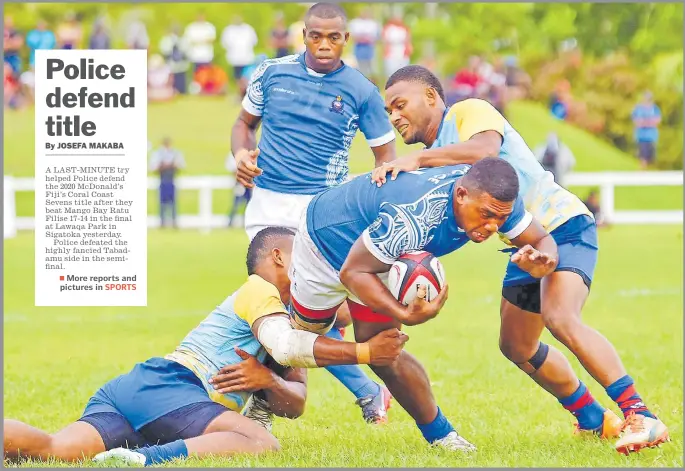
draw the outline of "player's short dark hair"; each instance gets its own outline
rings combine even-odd
[[[426,68],[418,65],[409,65],[399,69],[390,76],[385,86],[386,90],[395,84],[401,82],[418,82],[436,90],[441,99],[445,102],[445,97],[442,85],[438,77]]]
[[[257,233],[251,242],[248,248],[246,262],[248,275],[254,274],[257,267],[261,261],[275,246],[278,241],[285,237],[291,237],[296,234],[293,230],[283,227],[267,227]]]
[[[311,17],[315,17],[323,19],[330,19],[341,18],[346,25],[347,21],[347,16],[344,10],[339,5],[332,3],[321,2],[313,5],[307,12],[304,18],[305,23],[307,23]]]
[[[507,202],[513,201],[517,198],[519,190],[519,180],[516,172],[511,164],[501,158],[489,157],[478,161],[471,167],[461,180],[461,184],[468,189],[485,192],[498,201]]]

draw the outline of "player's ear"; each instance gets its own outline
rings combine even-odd
[[[465,187],[461,186],[457,186],[455,190],[455,194],[456,200],[459,205],[464,204],[468,196],[468,191]]]
[[[349,40],[350,34],[349,32],[346,32],[344,36],[344,43],[347,44]]]
[[[428,105],[432,107],[436,105],[437,99],[437,95],[435,90],[431,87],[427,87],[425,90],[425,95],[427,102]]]
[[[284,267],[285,266],[285,262],[282,251],[278,248],[274,248],[271,253],[272,257],[272,259],[276,265],[280,267]]]

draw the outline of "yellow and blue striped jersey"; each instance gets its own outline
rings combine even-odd
[[[256,275],[251,275],[241,287],[218,306],[194,329],[187,335],[176,349],[165,358],[179,363],[193,371],[202,382],[211,399],[235,411],[241,411],[251,393],[243,392],[237,393],[219,394],[208,381],[224,366],[242,361],[233,348],[238,347],[257,358],[261,362],[265,361],[267,354],[264,348],[253,334],[251,327],[261,317],[278,313],[288,314],[286,308],[281,301],[279,291],[275,286]]]
[[[519,177],[520,193],[526,208],[543,226],[549,232],[557,228],[573,217],[580,215],[594,216],[578,197],[555,182],[551,172],[545,171],[521,136],[497,110],[487,101],[479,99],[467,99],[451,106],[446,112],[437,137],[431,148],[437,148],[466,141],[478,133],[490,130],[498,132],[503,138],[499,156],[510,163],[515,169]]]

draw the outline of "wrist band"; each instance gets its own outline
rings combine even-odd
[[[368,343],[356,343],[356,350],[357,360],[358,364],[370,364],[371,357],[370,352],[370,348]]]

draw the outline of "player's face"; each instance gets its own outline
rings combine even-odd
[[[422,142],[431,119],[431,106],[435,104],[434,94],[431,89],[420,83],[412,82],[397,82],[386,90],[385,105],[391,122],[406,144],[413,144]]]
[[[310,59],[314,61],[313,68],[316,72],[325,73],[335,70],[338,66],[343,52],[343,49],[350,35],[346,30],[345,23],[342,18],[338,18],[326,19],[314,17],[310,17],[304,31],[304,40]]]
[[[513,210],[513,202],[503,202],[496,199],[484,192],[469,192],[465,187],[458,187],[456,190],[456,213],[459,226],[463,229],[471,241],[478,243],[483,242],[498,231],[502,226]]]

